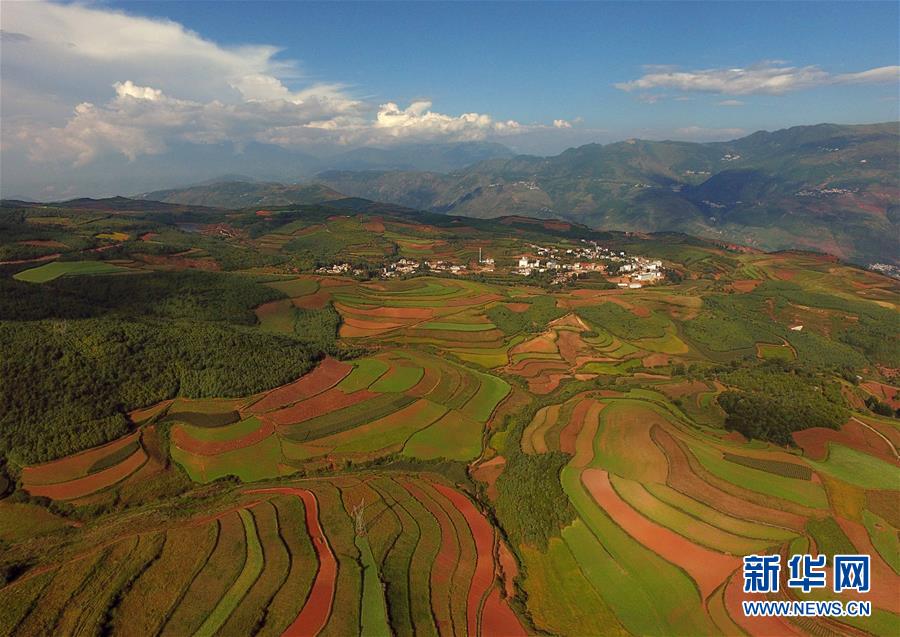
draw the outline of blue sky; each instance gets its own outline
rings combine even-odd
[[[825,122],[858,123],[899,120],[900,48],[898,2],[783,3],[691,2],[504,3],[58,2],[0,2],[0,84],[3,115],[1,185],[5,192],[51,191],[61,183],[98,192],[122,178],[172,179],[156,168],[179,158],[185,166],[200,165],[183,179],[212,175],[221,167],[211,157],[224,153],[240,157],[251,144],[322,157],[365,146],[472,141],[497,141],[519,152],[550,155],[587,142],[605,143],[633,137],[703,141],[732,139],[759,130]]]
[[[648,105],[612,86],[640,75],[644,65],[675,65],[685,69],[745,67],[774,59],[798,66],[815,65],[832,72],[851,72],[900,63],[898,2],[858,2],[740,3],[736,2],[528,3],[301,3],[128,2],[112,4],[140,14],[170,18],[224,45],[264,41],[284,48],[281,57],[297,59],[312,78],[345,83],[372,100],[410,101],[426,97],[446,113],[477,111],[525,122],[583,118],[585,126],[629,134],[643,130],[656,133],[691,126],[722,127],[754,129],[824,121],[851,122],[892,120],[897,118],[897,85],[825,87],[776,97],[766,95],[741,98],[743,108],[716,106],[723,97],[705,94],[689,101],[663,100]]]

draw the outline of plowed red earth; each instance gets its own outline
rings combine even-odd
[[[734,517],[785,527],[802,533],[805,529],[806,519],[799,515],[778,509],[761,506],[725,492],[711,485],[694,473],[684,452],[671,435],[659,427],[652,427],[651,436],[656,444],[663,450],[668,460],[668,468],[667,483],[673,488],[687,495]]]
[[[508,605],[501,600],[499,588],[494,587],[486,599],[482,614],[481,633],[482,637],[516,637],[528,635],[517,618]]]
[[[319,522],[318,503],[314,494],[306,489],[283,487],[247,491],[247,493],[275,493],[298,496],[303,502],[305,507],[307,529],[317,554],[319,568],[305,604],[299,614],[283,633],[281,637],[314,637],[323,629],[331,613],[336,588],[337,572],[337,561]]]
[[[839,444],[869,454],[874,455],[886,461],[896,463],[893,453],[887,443],[879,436],[854,420],[850,420],[838,431],[820,427],[812,428],[792,433],[794,440],[803,450],[806,455],[813,459],[824,460],[827,456],[829,443]]]
[[[893,409],[900,409],[900,389],[886,384],[873,381],[867,381],[860,384],[863,388],[877,398],[888,404]]]
[[[62,482],[84,476],[97,461],[136,441],[140,434],[139,430],[99,447],[93,448],[77,454],[39,465],[24,467],[21,474],[23,483],[30,489],[34,485],[48,485]]]
[[[400,319],[423,320],[432,318],[434,311],[430,308],[410,308],[378,307],[364,308],[352,307],[339,303],[335,303],[335,307],[339,312],[349,314],[361,316],[368,316],[382,318],[395,318]]]
[[[597,418],[603,405],[595,400],[589,399],[584,399],[578,403],[573,410],[568,423],[563,428],[560,433],[559,444],[560,442],[560,450],[571,455],[576,454],[575,441],[585,423],[587,418]]]
[[[450,611],[451,582],[459,557],[459,548],[455,529],[448,515],[439,504],[426,495],[415,485],[409,482],[403,482],[404,488],[430,512],[440,525],[441,537],[441,542],[439,550],[432,567],[430,581],[432,593],[431,599],[437,627],[440,635],[448,635],[453,633]]]
[[[275,432],[275,425],[265,417],[258,429],[242,437],[226,441],[202,441],[191,437],[180,427],[174,427],[171,432],[172,440],[176,446],[183,450],[196,455],[210,456],[250,446],[259,442]]]
[[[323,309],[331,298],[331,293],[327,290],[319,290],[314,293],[292,298],[292,302],[295,307],[302,309]]]
[[[351,372],[353,366],[329,357],[323,360],[316,368],[296,381],[268,392],[263,398],[250,407],[249,411],[256,414],[276,409],[303,400],[321,392],[335,385]]]
[[[742,601],[766,601],[766,596],[762,594],[743,593],[743,579],[738,572],[730,578],[725,590],[724,601],[728,613],[738,626],[753,637],[800,637],[801,633],[794,629],[787,620],[776,617],[748,617],[743,614]]]
[[[478,465],[472,472],[473,477],[479,481],[485,483],[487,487],[486,491],[490,500],[496,500],[497,494],[495,485],[496,481],[504,469],[506,461],[503,456],[498,455],[491,459]]]
[[[491,526],[466,496],[452,488],[437,484],[433,484],[434,488],[450,501],[465,518],[474,539],[477,557],[476,566],[469,589],[467,600],[467,631],[469,635],[478,635],[479,608],[483,599],[493,580],[493,534]]]
[[[324,414],[368,400],[378,395],[365,389],[350,393],[345,393],[338,388],[334,387],[306,400],[302,401],[284,409],[269,413],[268,417],[277,425],[288,425],[300,423]]]
[[[695,581],[704,600],[741,565],[741,559],[725,555],[697,545],[674,532],[645,518],[619,497],[611,485],[607,472],[599,469],[586,469],[582,474],[582,482],[594,499],[618,525],[636,540],[668,561],[682,568]]]
[[[55,500],[67,500],[82,497],[113,485],[127,477],[142,466],[147,459],[147,454],[140,448],[119,464],[80,478],[56,484],[26,486],[26,490],[32,495],[48,497]]]

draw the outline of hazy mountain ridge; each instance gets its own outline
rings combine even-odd
[[[406,206],[477,217],[490,217],[517,214],[575,220],[600,228],[649,231],[677,230],[770,249],[798,247],[816,249],[857,261],[896,260],[898,200],[898,127],[897,123],[848,126],[825,124],[758,133],[730,142],[702,143],[632,140],[605,145],[591,144],[567,150],[554,157],[519,156],[508,159],[490,159],[451,173],[391,171],[334,171],[318,174],[317,180],[348,195],[393,202]]]

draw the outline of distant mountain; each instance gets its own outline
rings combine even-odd
[[[521,156],[489,159],[452,172],[383,170],[331,171],[318,174],[316,180],[345,194],[439,212],[484,218],[514,214],[579,221],[603,229],[650,231],[679,231],[767,249],[801,248],[818,250],[856,261],[899,260],[897,246],[900,235],[900,185],[898,181],[900,132],[896,123],[850,126],[826,124],[757,133],[731,142],[701,143],[632,140],[606,145],[592,144],[570,149],[554,157]]]
[[[194,204],[185,205],[174,202],[166,202],[150,199],[140,199],[118,196],[106,198],[80,198],[56,202],[35,202],[17,199],[0,199],[0,208],[6,210],[20,208],[49,208],[80,211],[89,211],[93,212],[102,211],[116,212],[157,213],[211,212],[220,213],[223,212],[215,208]]]
[[[501,158],[508,159],[515,155],[510,149],[498,143],[486,142],[461,142],[449,144],[413,144],[396,146],[389,148],[358,148],[322,161],[323,166],[322,170],[408,170],[446,172],[460,169],[485,160]]]
[[[214,181],[183,188],[157,191],[137,195],[135,199],[160,201],[176,204],[208,206],[223,208],[242,208],[254,206],[262,207],[320,203],[346,198],[344,195],[326,186],[314,184],[298,185],[286,185],[272,182],[228,181]]]

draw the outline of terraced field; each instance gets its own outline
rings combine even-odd
[[[27,464],[10,455],[0,469],[0,623],[1,635],[573,635],[896,635],[899,630],[900,426],[889,410],[897,406],[896,358],[886,313],[900,307],[897,285],[886,279],[812,255],[768,255],[623,235],[616,246],[661,257],[680,281],[639,289],[613,289],[596,279],[564,286],[506,273],[364,279],[392,256],[472,262],[480,248],[510,264],[547,230],[540,222],[503,219],[504,235],[484,236],[480,225],[433,218],[433,225],[379,212],[271,210],[244,220],[236,211],[240,250],[265,256],[233,275],[258,284],[231,339],[263,335],[305,346],[322,335],[309,367],[244,391],[208,391],[190,375],[176,375],[170,392],[123,409],[121,426],[107,443],[47,462]],[[807,552],[872,554],[872,618],[766,619],[744,617],[742,585],[741,558],[750,553],[789,554]],[[312,275],[314,265],[344,261],[376,267],[350,276]],[[88,360],[119,344],[113,331],[108,343],[81,338],[70,355]],[[335,334],[304,334],[304,317],[325,315]],[[66,336],[66,320],[40,319],[42,333]],[[560,251],[580,245],[570,236],[552,236]],[[798,425],[780,439],[773,436],[785,422]],[[203,297],[189,311],[217,302]],[[815,598],[847,600],[825,591]],[[41,268],[21,268],[25,280]]]

